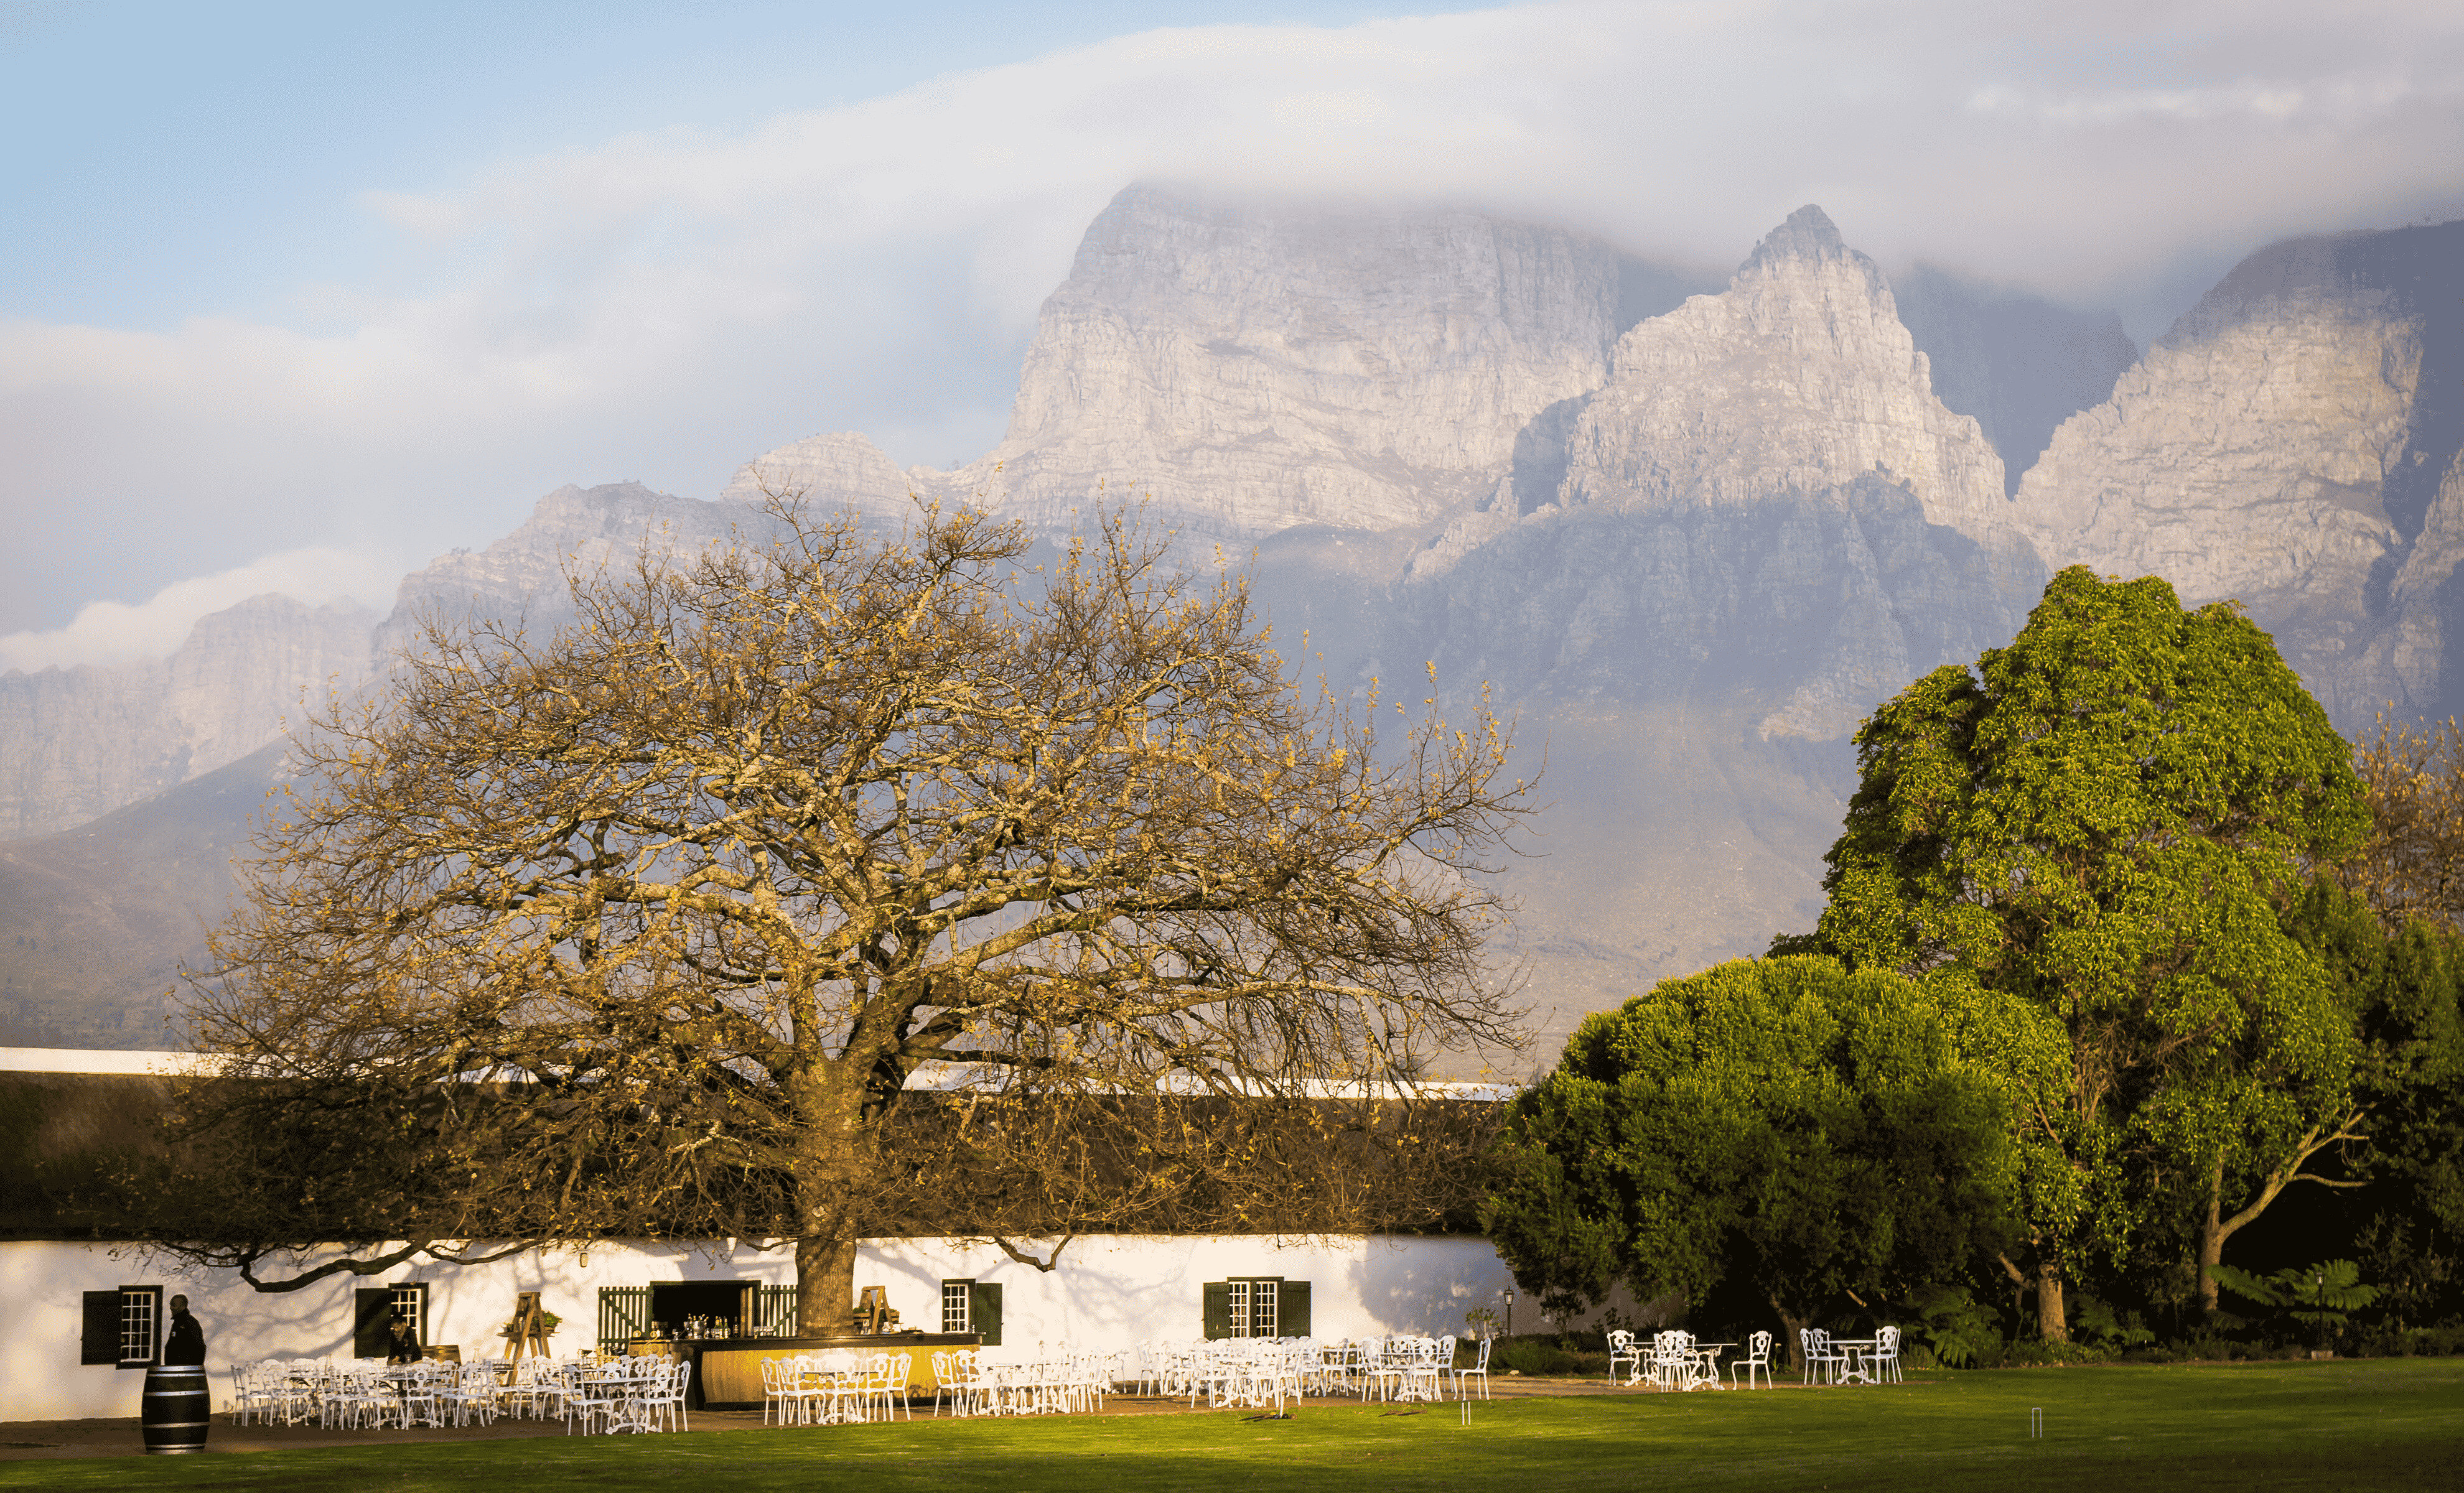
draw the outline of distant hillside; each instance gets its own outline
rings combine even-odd
[[[244,849],[250,823],[281,781],[285,744],[275,743],[165,793],[115,811],[80,828],[41,838],[0,843],[0,1041],[12,1044],[108,1047],[177,1047],[181,1034],[165,1028],[166,1001],[181,964],[204,959],[204,927],[223,916],[231,893],[232,856]]]

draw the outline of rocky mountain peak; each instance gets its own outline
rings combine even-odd
[[[1830,217],[1817,206],[1810,204],[1798,209],[1760,241],[1739,267],[1739,274],[1792,259],[1825,260],[1861,260],[1865,257],[1847,247]]]
[[[944,474],[927,468],[901,469],[869,438],[857,432],[833,432],[805,438],[776,449],[741,466],[718,497],[721,502],[757,504],[767,494],[796,494],[818,508],[847,508],[896,517],[911,511],[911,494],[929,497],[939,494],[949,484]]]
[[[347,602],[317,606],[279,593],[264,593],[200,619],[178,649],[164,659],[0,674],[0,838],[38,835],[67,828],[232,762],[281,736],[284,724],[321,705],[331,690],[350,690],[369,674],[371,613]]]

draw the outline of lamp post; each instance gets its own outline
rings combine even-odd
[[[1514,1299],[1514,1291],[1510,1287],[1503,1293],[1507,1309],[1507,1334],[1510,1339],[1512,1335],[1512,1309]]]

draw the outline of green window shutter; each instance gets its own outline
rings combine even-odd
[[[83,1292],[79,1364],[116,1366],[120,1361],[120,1341],[121,1292],[116,1289]]]
[[[1312,1335],[1310,1322],[1310,1282],[1283,1281],[1279,1285],[1277,1305],[1278,1312],[1277,1334],[1283,1337],[1307,1337]]]
[[[354,1291],[353,1350],[355,1358],[386,1357],[390,1349],[388,1328],[392,1308],[391,1287],[357,1287]]]
[[[992,1347],[1001,1346],[1001,1285],[997,1283],[973,1283],[969,1287],[971,1328],[980,1335],[983,1346]]]
[[[1230,1282],[1205,1283],[1202,1288],[1202,1335],[1208,1339],[1228,1338],[1231,1334]]]

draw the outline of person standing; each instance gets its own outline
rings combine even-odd
[[[148,1369],[143,1391],[141,1431],[147,1455],[182,1455],[203,1451],[211,1409],[205,1370],[206,1342],[200,1322],[190,1312],[186,1295],[174,1295],[169,1301],[171,1322],[157,1364]]]
[[[161,1362],[167,1366],[202,1366],[206,1360],[206,1345],[201,1324],[189,1310],[187,1298],[183,1294],[172,1296],[169,1303],[171,1318],[169,1330],[165,1341]]]

